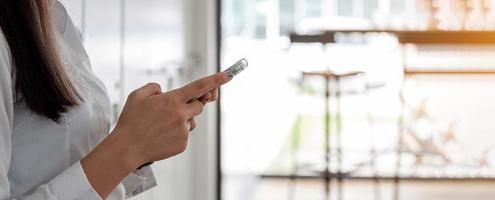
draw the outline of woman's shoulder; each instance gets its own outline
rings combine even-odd
[[[80,30],[75,26],[65,5],[61,2],[57,0],[56,0],[53,6],[52,10],[54,17],[54,22],[57,30],[63,38],[68,39],[65,41],[71,44],[74,42],[78,42],[78,43],[82,42],[82,36]]]
[[[65,7],[61,2],[57,0],[54,3],[52,10],[54,18],[54,23],[57,30],[58,31],[62,34],[64,34],[68,24],[68,19],[69,19],[67,11]]]
[[[7,41],[2,29],[0,27],[0,78],[4,78],[4,76],[8,76],[10,77],[12,73],[12,66],[11,62],[10,49]]]
[[[0,98],[4,99],[3,103],[7,102],[4,100],[12,98],[11,97],[6,97],[14,94],[11,93],[14,91],[14,85],[13,83],[15,78],[13,75],[13,69],[10,52],[10,49],[4,33],[2,29],[0,27]],[[1,104],[2,100],[0,100]],[[15,99],[15,94],[14,97]]]

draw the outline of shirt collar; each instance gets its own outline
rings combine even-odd
[[[50,3],[50,8],[53,9],[55,1],[56,0],[48,0]]]

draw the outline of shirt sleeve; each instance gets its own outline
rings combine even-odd
[[[67,169],[47,183],[39,186],[31,193],[24,196],[15,198],[11,196],[11,192],[8,176],[11,161],[12,149],[12,137],[15,94],[13,87],[14,80],[13,80],[11,60],[8,45],[0,29],[0,200],[8,200],[10,199],[25,200],[100,200],[101,198],[92,187],[87,178],[79,161]]]
[[[94,190],[90,184],[81,166],[80,162],[76,163],[53,179],[48,183],[40,186],[36,188],[34,192],[25,196],[14,199],[12,200],[100,200],[102,199]]]
[[[8,178],[8,171],[10,166],[11,156],[11,139],[11,132],[13,124],[13,109],[14,101],[13,99],[11,67],[9,63],[10,57],[6,47],[5,41],[2,34],[0,32],[0,199],[10,199],[10,190]]]
[[[141,169],[135,171],[126,177],[122,182],[126,191],[126,198],[130,198],[150,189],[156,186],[156,180],[150,165]]]

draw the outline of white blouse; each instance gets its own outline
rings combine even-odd
[[[62,116],[62,122],[58,124],[44,117],[33,113],[26,105],[21,96],[16,94],[14,88],[14,82],[15,78],[12,74],[12,63],[8,45],[2,32],[0,30],[0,199],[53,200],[83,200],[101,199],[91,186],[83,170],[79,161],[109,134],[111,114],[111,106],[103,84],[91,71],[89,59],[82,45],[79,33],[68,16],[64,6],[59,2],[55,2],[53,9],[61,58],[76,88],[85,101],[79,106],[70,110]],[[135,195],[156,185],[151,169],[146,167],[131,174],[113,191],[107,199],[118,200]]]

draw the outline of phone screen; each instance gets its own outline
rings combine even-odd
[[[224,71],[225,72],[228,74],[229,78],[232,78],[240,73],[245,69],[248,67],[248,62],[247,60],[243,58]]]

